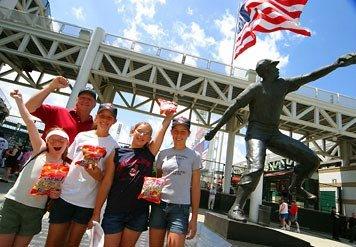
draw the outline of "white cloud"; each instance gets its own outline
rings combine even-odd
[[[214,44],[216,40],[212,37],[205,34],[205,30],[199,26],[200,25],[195,22],[193,22],[188,26],[183,23],[179,22],[181,23],[178,23],[178,28],[177,30],[179,35],[185,43],[191,43],[192,46],[199,47],[206,47]]]
[[[153,39],[157,39],[159,37],[164,35],[164,31],[161,25],[151,24],[142,24],[144,30],[151,35]]]
[[[216,42],[214,38],[210,36],[206,35],[205,30],[200,27],[197,23],[193,22],[189,25],[181,22],[176,22],[173,27],[174,36],[176,39],[170,41],[169,47],[174,47],[174,51],[179,51],[185,54],[188,54],[200,57],[199,49],[203,48],[212,47]],[[197,59],[187,56],[186,61],[185,59],[185,64],[195,66],[197,63]],[[181,63],[182,55],[178,55],[174,60]]]
[[[192,8],[190,7],[188,7],[186,11],[187,14],[189,15],[193,15],[194,13]]]
[[[279,31],[267,35],[263,35],[263,38],[258,37],[255,45],[243,53],[234,61],[234,66],[241,67],[249,69],[254,69],[257,61],[261,60],[266,58],[274,60],[279,60],[280,62],[278,66],[280,68],[282,68],[288,64],[289,59],[289,55],[283,55],[278,51],[277,43],[283,39],[283,34]]]
[[[121,14],[124,13],[127,24],[123,31],[123,37],[138,41],[144,41],[139,39],[143,36],[139,29],[141,28],[151,35],[152,39],[157,39],[164,34],[163,28],[159,25],[155,24],[145,24],[150,22],[154,17],[156,13],[156,9],[158,5],[164,5],[166,0],[130,0],[130,2],[125,5],[121,4],[122,0],[116,0],[115,2],[118,6],[117,12]]]
[[[277,43],[283,40],[283,36],[282,32],[278,31],[279,32],[274,32],[267,35],[263,34],[257,37],[256,45],[250,48],[240,55],[234,62],[234,66],[243,68],[248,69],[254,69],[257,61],[261,59],[266,58],[275,59],[280,61],[279,68],[285,67],[288,62],[288,57],[281,54],[278,49]],[[216,49],[216,53],[214,54],[214,58],[225,64],[230,64],[231,62],[235,29],[236,22],[235,21],[235,17],[228,12],[226,12],[221,19],[216,19],[215,24],[220,31],[223,37],[221,40],[217,41]]]
[[[136,13],[135,18],[134,17],[136,23],[140,23],[141,22],[143,17],[152,18],[153,18],[156,12],[156,5],[159,4],[163,5],[165,4],[165,0],[131,0],[131,4],[132,2],[135,6]]]
[[[119,7],[118,6],[117,11],[119,13],[124,13],[126,9],[125,5],[123,5]]]
[[[73,15],[74,15],[76,19],[80,21],[84,21],[85,19],[84,8],[81,6],[77,7],[72,7],[71,11]]]
[[[132,25],[128,28],[124,29],[123,34],[124,32],[124,37],[130,39],[135,40],[139,40],[141,35],[137,30],[137,25]]]

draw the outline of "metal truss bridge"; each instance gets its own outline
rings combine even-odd
[[[0,83],[11,83],[32,88],[39,89],[48,84],[53,76],[62,75],[75,81],[70,90],[58,93],[75,96],[88,81],[92,84],[102,102],[114,102],[118,107],[147,114],[158,115],[153,110],[157,98],[161,97],[175,100],[182,108],[179,113],[188,113],[193,122],[197,125],[209,128],[213,126],[238,94],[257,78],[253,70],[245,70],[187,54],[105,33],[101,28],[92,30],[47,18],[39,10],[34,14],[0,7]],[[304,85],[298,92],[289,94],[284,103],[280,128],[301,135],[300,141],[313,144],[321,156],[343,160],[345,165],[356,156],[355,140],[356,136],[356,99],[350,98]],[[237,115],[237,120],[232,127],[224,130],[234,134],[247,123],[248,109],[243,109]],[[318,143],[318,139],[324,142],[333,142],[332,146]]]

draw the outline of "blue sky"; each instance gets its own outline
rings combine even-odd
[[[183,51],[194,55],[230,64],[235,23],[235,14],[240,1],[222,0],[217,1],[209,0],[182,0],[178,1],[166,0],[102,0],[99,5],[97,1],[80,0],[75,1],[63,0],[59,1],[51,1],[52,18],[89,28],[101,27],[108,33],[125,37],[172,49]],[[301,26],[311,29],[312,37],[307,38],[285,31],[258,35],[257,45],[244,53],[235,61],[235,65],[244,68],[254,68],[256,61],[263,58],[270,58],[280,60],[281,75],[286,77],[304,74],[332,62],[339,56],[349,52],[356,52],[356,0],[328,0],[316,1],[310,0],[304,9],[300,22]],[[354,75],[356,75],[356,66],[342,68],[328,76],[310,84],[312,86],[350,96],[356,98],[356,85]]]
[[[236,12],[240,1],[222,0],[106,0],[97,1],[91,0],[51,0],[50,0],[52,17],[56,20],[65,22],[92,29],[100,26],[108,33],[179,51],[228,64],[230,64],[233,46]],[[312,36],[306,38],[286,31],[258,35],[257,44],[248,50],[235,60],[234,65],[245,69],[254,68],[257,61],[264,58],[280,60],[281,76],[288,77],[308,73],[320,67],[334,62],[339,56],[349,52],[356,52],[356,0],[309,0],[301,16],[300,25],[311,30]],[[310,85],[329,91],[336,92],[356,98],[356,65],[346,68],[342,68]],[[144,119],[153,124],[158,122],[156,118],[119,109],[118,121],[124,123],[123,134],[116,138],[122,142],[128,142],[129,138],[127,134],[133,124]],[[235,162],[244,159],[244,140],[240,137],[236,137],[236,146],[234,158]],[[7,83],[2,89],[12,105],[11,115],[19,115],[13,100],[7,95],[14,87]],[[66,98],[58,100],[59,96],[52,93],[45,103],[60,104],[65,107]],[[34,90],[28,89],[23,89],[25,101],[33,94]],[[166,138],[163,148],[171,144],[170,138]]]

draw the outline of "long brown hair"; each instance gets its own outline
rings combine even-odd
[[[148,126],[149,128],[150,136],[151,138],[153,130],[151,125],[147,122],[139,122],[137,123],[133,126],[132,127],[130,131],[130,135],[133,135],[134,132],[139,126],[144,125]],[[149,140],[144,146],[144,147],[148,147],[148,146],[150,142]]]
[[[150,130],[149,129],[150,133],[150,136],[152,136],[152,134],[153,130],[151,125],[147,122],[139,122],[137,123],[133,126],[132,127],[130,131],[130,134],[133,134],[134,132],[139,126],[144,125],[148,126]]]

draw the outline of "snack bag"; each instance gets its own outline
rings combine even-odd
[[[162,189],[165,183],[165,178],[148,177],[144,177],[144,183],[141,192],[138,196],[138,199],[142,199],[141,198],[153,203],[160,204],[161,199],[161,195]]]
[[[88,167],[91,164],[95,163],[100,160],[100,159],[106,155],[106,149],[102,147],[98,146],[87,145],[83,145],[81,148],[84,157],[83,160],[77,161],[76,164],[84,167]]]
[[[32,195],[49,195],[50,191],[53,190],[60,190],[62,182],[68,173],[69,171],[69,166],[65,164],[61,163],[60,164],[56,163],[46,163],[42,168],[39,179],[38,180],[35,184],[30,191],[31,196]]]
[[[177,103],[163,99],[159,98],[161,99],[157,99],[158,103],[160,107],[160,114],[162,114],[167,111],[170,112],[171,112],[175,113],[177,109]]]

